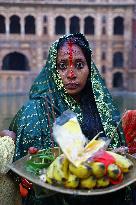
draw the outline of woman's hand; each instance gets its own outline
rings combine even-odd
[[[8,136],[13,139],[14,142],[16,138],[16,134],[12,131],[8,130],[3,130],[1,131],[0,132],[0,137]]]

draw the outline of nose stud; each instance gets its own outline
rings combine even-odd
[[[70,75],[70,78],[73,78],[75,75],[72,69],[70,71],[69,77]]]

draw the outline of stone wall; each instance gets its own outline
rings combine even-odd
[[[48,50],[52,42],[59,38],[61,36],[55,34],[55,25],[57,16],[62,16],[65,20],[66,30],[66,34],[70,33],[70,24],[71,18],[75,16],[79,19],[80,25],[80,32],[84,33],[85,18],[89,16],[93,18],[95,23],[95,35],[85,35],[89,41],[93,51],[93,58],[105,80],[108,87],[111,89],[115,87],[117,90],[121,78],[122,82],[121,89],[131,90],[136,91],[136,85],[134,89],[130,84],[133,75],[129,73],[132,67],[132,58],[133,54],[132,49],[133,35],[132,35],[134,8],[135,1],[132,0],[124,1],[103,0],[103,1],[98,0],[94,1],[68,1],[69,5],[62,0],[60,1],[55,0],[51,1],[43,0],[39,1],[14,1],[8,0],[10,1],[0,1],[0,13],[5,19],[5,33],[0,33],[0,45],[1,49],[0,56],[0,85],[2,88],[0,92],[14,92],[12,93],[18,92],[16,89],[16,81],[22,86],[19,92],[22,90],[27,92],[26,85],[25,83],[23,84],[21,79],[25,78],[29,80],[27,84],[31,84],[31,76],[36,76],[44,65],[47,57]],[[3,63],[5,56],[14,52],[19,53],[25,56],[29,63],[29,71],[23,71],[22,67],[20,71],[7,71],[3,70]],[[32,16],[35,20],[35,34],[25,34],[25,18],[28,16]],[[14,34],[10,32],[10,21],[12,16],[16,15],[19,18],[20,24],[20,34]],[[124,31],[123,35],[114,35],[114,21],[116,17],[120,17],[123,19],[124,27]],[[123,54],[123,67],[114,67],[113,62],[114,54],[119,52]],[[7,89],[8,79],[12,78],[12,91]],[[43,20],[46,15],[47,21]],[[135,76],[135,69],[133,69],[133,73]],[[102,5],[106,3],[106,7]],[[105,58],[101,57],[105,54]]]

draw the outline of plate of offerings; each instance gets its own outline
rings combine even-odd
[[[18,175],[24,178],[43,189],[63,193],[77,195],[100,195],[109,193],[114,192],[128,186],[136,181],[136,159],[132,156],[128,154],[124,156],[118,154],[111,151],[104,151],[99,155],[92,160],[81,164],[77,167],[68,160],[62,152],[59,156],[53,158],[48,156],[45,150],[42,150],[37,153],[32,155],[28,154],[28,155],[16,161],[8,167]],[[104,158],[108,161],[113,160],[113,161],[106,164]]]
[[[132,156],[128,154],[124,155],[118,154],[113,151],[115,150],[107,151],[108,146],[111,142],[111,138],[105,137],[101,137],[101,132],[96,135],[92,140],[88,142],[86,138],[83,134],[80,126],[78,122],[77,118],[74,113],[70,111],[65,111],[56,121],[53,126],[53,135],[55,140],[59,146],[45,150],[41,150],[34,154],[28,155],[10,165],[10,169],[14,172],[20,176],[25,178],[34,184],[34,186],[37,185],[43,189],[57,192],[70,194],[77,195],[100,195],[105,194],[119,190],[135,182],[136,180],[136,159]]]

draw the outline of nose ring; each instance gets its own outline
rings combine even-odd
[[[75,76],[75,75],[72,69],[70,71],[70,76],[71,78]]]

